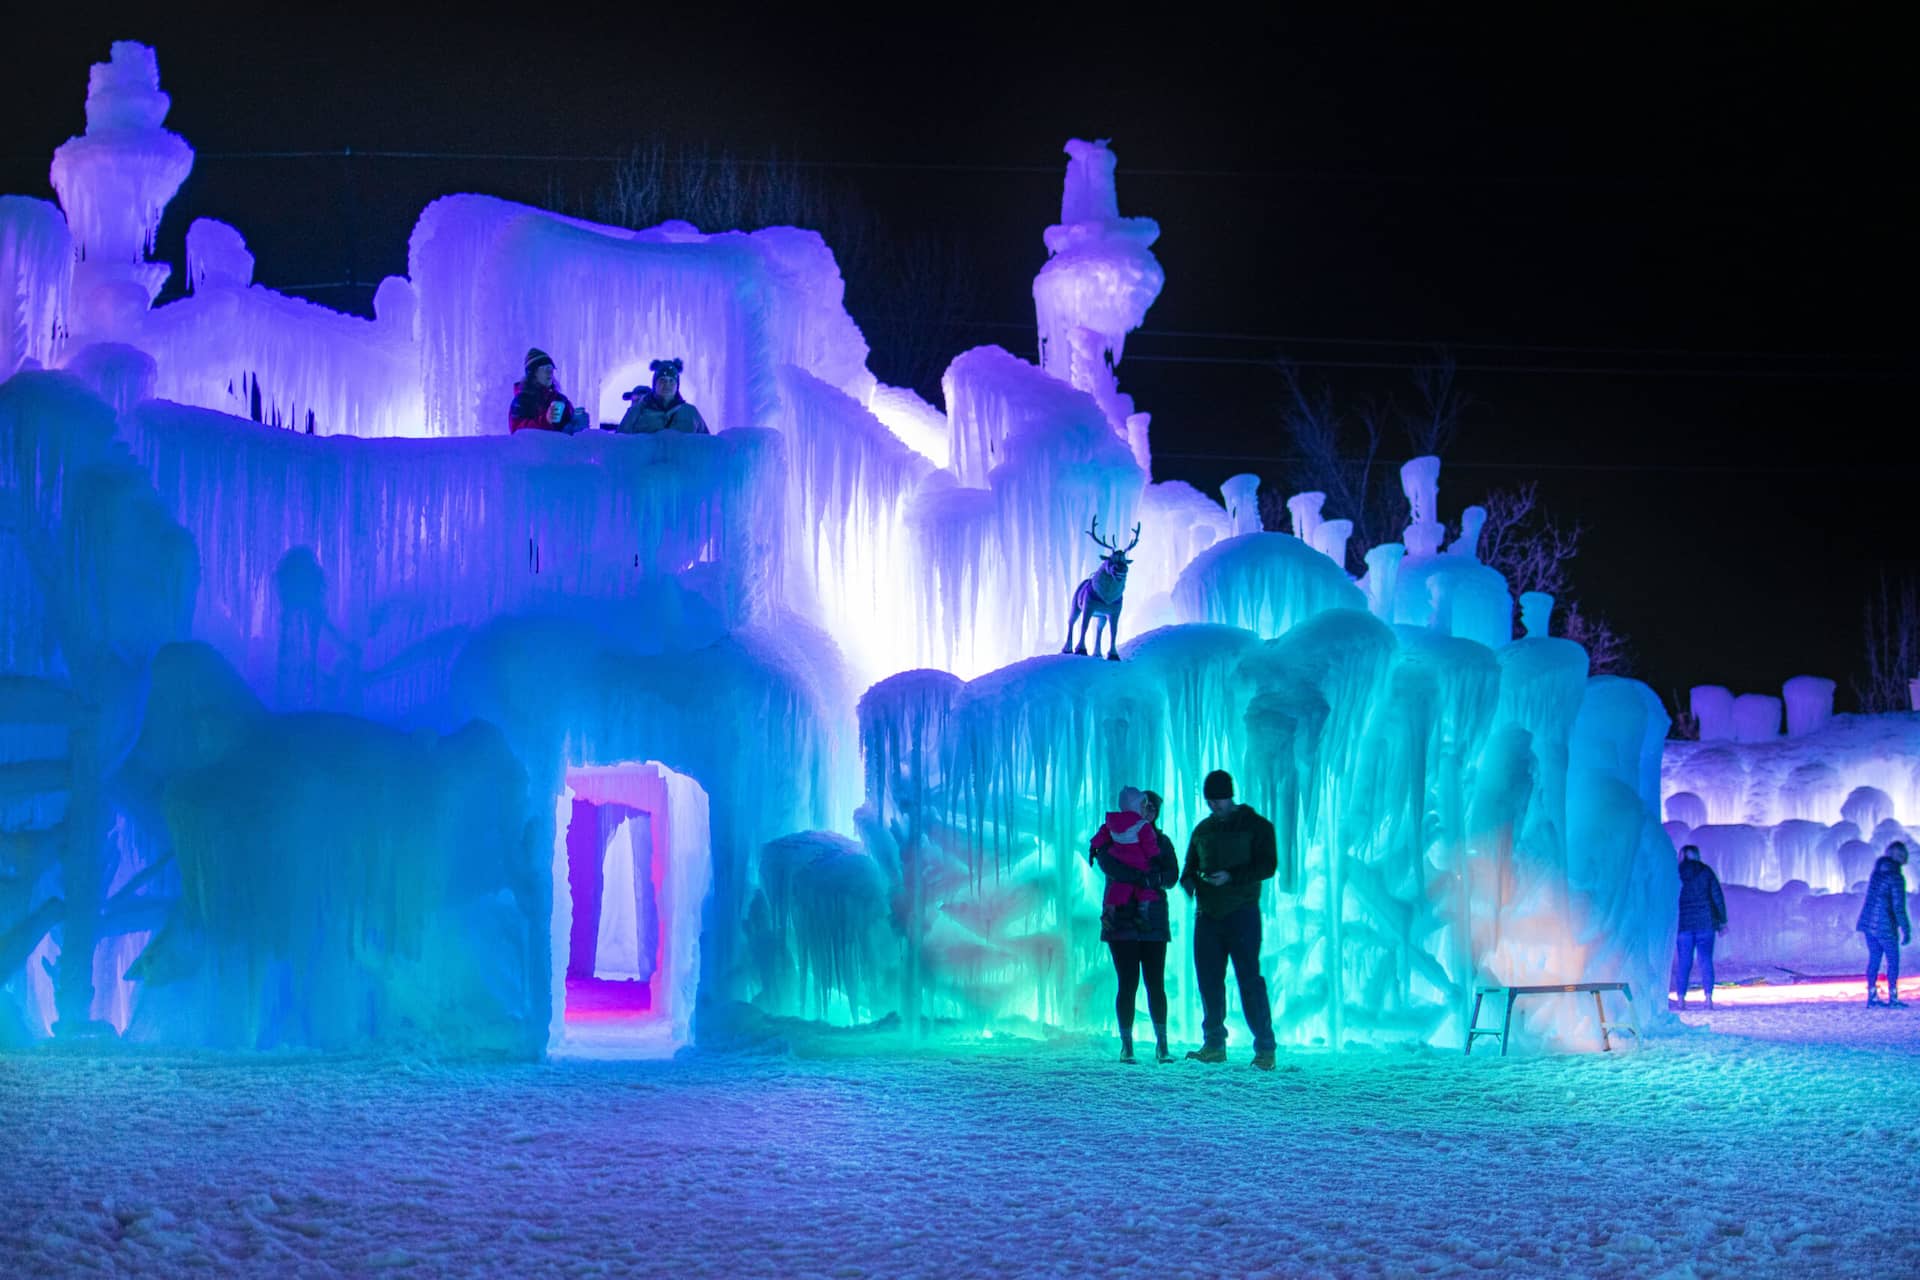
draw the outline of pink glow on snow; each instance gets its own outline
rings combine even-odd
[[[1864,1004],[1866,993],[1864,975],[1850,977],[1821,979],[1781,985],[1717,986],[1714,993],[1715,1005],[1769,1005],[1826,1002],[1855,1002]],[[1705,1008],[1697,988],[1690,996],[1688,1009]],[[1880,989],[1884,995],[1884,978]]]

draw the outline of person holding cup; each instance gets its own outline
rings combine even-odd
[[[529,349],[525,358],[525,377],[516,384],[509,412],[510,434],[525,430],[557,431],[572,435],[590,426],[588,415],[577,407],[559,390],[553,359],[538,347]]]

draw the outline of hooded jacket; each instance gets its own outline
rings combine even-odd
[[[1170,841],[1141,815],[1130,811],[1111,812],[1090,844],[1090,855],[1107,879],[1101,918],[1101,941],[1166,942],[1170,941],[1170,920],[1166,889],[1178,879],[1178,864]]]
[[[1711,868],[1696,858],[1689,857],[1680,862],[1679,873],[1681,885],[1678,902],[1678,931],[1683,932],[1713,932],[1725,927],[1728,920],[1723,892],[1716,873]]]
[[[1190,840],[1180,883],[1195,899],[1200,912],[1210,916],[1222,916],[1259,901],[1261,882],[1274,876],[1277,869],[1276,833],[1271,823],[1248,806],[1240,803],[1227,816],[1210,815],[1197,826]],[[1213,885],[1202,878],[1213,871],[1225,871],[1229,878],[1225,884]]]
[[[1883,855],[1877,859],[1867,886],[1864,903],[1856,925],[1857,931],[1882,939],[1892,939],[1901,934],[1910,935],[1911,929],[1907,906],[1907,889],[1901,864],[1891,856]]]

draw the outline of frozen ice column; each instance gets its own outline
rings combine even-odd
[[[150,305],[170,273],[168,264],[145,261],[165,207],[192,169],[193,151],[183,139],[162,127],[171,102],[161,89],[154,50],[134,42],[114,42],[109,62],[92,65],[86,107],[87,127],[84,136],[71,138],[55,151],[50,177],[72,233],[77,260],[73,280],[74,332],[112,340],[134,312]]]
[[[1118,392],[1115,370],[1122,359],[1125,335],[1139,326],[1164,284],[1164,273],[1149,248],[1159,235],[1158,224],[1147,218],[1122,218],[1118,212],[1114,174],[1116,158],[1104,140],[1091,143],[1076,139],[1065,145],[1070,159],[1064,186],[1060,224],[1048,228],[1043,237],[1050,256],[1033,282],[1042,367],[1051,375],[1093,395],[1117,433],[1127,436],[1132,400]]]
[[[1259,476],[1251,474],[1240,474],[1231,477],[1222,484],[1221,491],[1230,520],[1232,536],[1263,531],[1258,502]]]
[[[1835,688],[1834,680],[1808,675],[1802,675],[1787,680],[1783,686],[1788,736],[1800,736],[1817,731],[1826,725],[1832,716]]]
[[[1405,532],[1404,540],[1408,557],[1417,559],[1436,554],[1444,537],[1445,527],[1437,518],[1437,501],[1440,458],[1429,455],[1410,459],[1401,469],[1402,488],[1411,508],[1410,520]]]

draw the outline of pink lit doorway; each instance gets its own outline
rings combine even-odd
[[[712,865],[707,793],[694,780],[655,761],[570,769],[556,808],[553,929],[554,1015],[549,1048],[555,1056],[616,1057],[665,1057],[688,1043],[699,969],[699,928]]]

